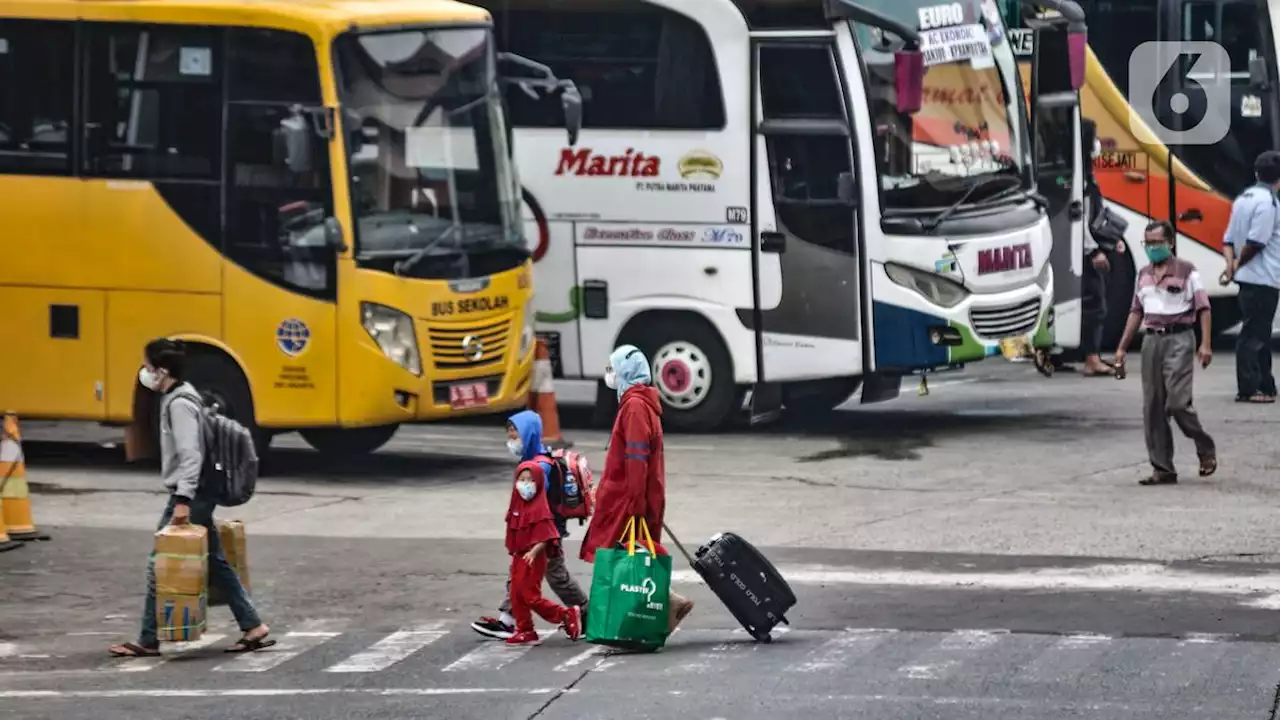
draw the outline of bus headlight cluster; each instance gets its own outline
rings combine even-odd
[[[532,295],[527,299],[524,309],[520,341],[518,358],[523,359],[532,347],[535,337],[536,312],[534,309],[533,297]]]
[[[963,286],[939,275],[893,263],[886,263],[884,267],[887,275],[895,283],[914,291],[936,305],[947,308],[955,307],[970,294]]]
[[[413,320],[409,315],[393,308],[373,303],[361,302],[361,320],[363,326],[388,358],[409,372],[417,376],[422,375],[422,362],[415,335]]]

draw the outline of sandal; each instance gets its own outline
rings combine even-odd
[[[133,642],[128,642],[110,647],[108,651],[112,656],[117,657],[137,658],[146,657],[159,657],[161,654],[158,647],[153,648],[149,648]]]
[[[1139,485],[1145,486],[1177,484],[1178,482],[1176,475],[1162,475],[1154,474],[1139,481]]]
[[[1207,477],[1213,475],[1216,471],[1218,464],[1215,456],[1201,457],[1200,462],[1199,475],[1202,477]]]
[[[1276,398],[1259,392],[1247,397],[1243,396],[1238,396],[1235,398],[1236,402],[1260,404],[1270,404],[1276,402]]]
[[[267,638],[268,632],[257,638],[250,638],[247,633],[232,646],[225,650],[226,653],[242,653],[251,652],[270,647],[276,645],[276,641]]]

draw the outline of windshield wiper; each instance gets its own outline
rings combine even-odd
[[[960,199],[935,216],[921,223],[922,228],[927,232],[933,232],[936,228],[969,200],[977,189],[998,181],[1012,181],[1016,184],[1021,184],[1021,179],[1015,175],[995,175],[982,178],[972,184]]]
[[[1021,187],[1014,187],[999,192],[985,199],[982,204],[992,204],[1012,195],[1017,195],[1026,200],[1030,200],[1043,210],[1048,208],[1048,200],[1041,194],[1035,191],[1025,189]]]
[[[459,225],[450,225],[412,255],[395,263],[393,269],[396,275],[403,276],[419,262],[437,249],[458,230]]]

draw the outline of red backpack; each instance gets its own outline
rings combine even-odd
[[[549,488],[548,499],[555,513],[564,518],[578,518],[580,526],[593,513],[595,501],[595,490],[592,474],[585,456],[577,452],[558,449],[553,450],[550,457],[543,455],[536,457],[535,461],[548,463],[552,468],[553,477],[549,479]]]

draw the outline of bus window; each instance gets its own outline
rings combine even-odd
[[[274,132],[292,115],[291,104],[298,103],[313,107],[321,103],[318,67],[312,42],[305,36],[280,30],[232,30],[228,47],[229,69],[228,140],[227,224],[226,251],[230,258],[256,275],[293,291],[324,299],[336,299],[335,252],[326,240],[324,220],[333,214],[330,168],[326,152],[312,153],[313,166],[304,172],[293,172],[279,164],[273,143]]]
[[[1157,11],[1158,0],[1080,0],[1078,4],[1085,11],[1088,27],[1089,44],[1103,67],[1126,98],[1129,90],[1129,60],[1134,49],[1143,43],[1157,40],[1159,23]]]
[[[824,46],[766,45],[760,48],[760,88],[774,201],[779,222],[788,231],[801,240],[848,255],[855,255],[854,217],[849,206],[839,201],[839,175],[851,172],[850,144],[841,87],[830,48]],[[789,133],[788,122],[831,119],[830,133],[815,133],[810,122]]]
[[[69,133],[74,93],[74,29],[71,23],[18,20],[0,20],[0,172],[70,175]]]
[[[583,95],[583,128],[723,129],[725,119],[722,95],[715,59],[707,35],[696,22],[680,14],[637,0],[597,0],[564,8],[504,10],[503,3],[487,2],[494,14],[499,46],[505,50],[548,65],[559,76],[573,79]],[[506,93],[512,124],[518,127],[562,127],[564,120],[557,104],[533,99],[513,84]]]
[[[155,179],[187,179],[220,180],[221,169],[222,102],[220,31],[202,28],[163,26],[142,26],[104,23],[89,25],[86,67],[89,73],[85,169],[87,175]]]

